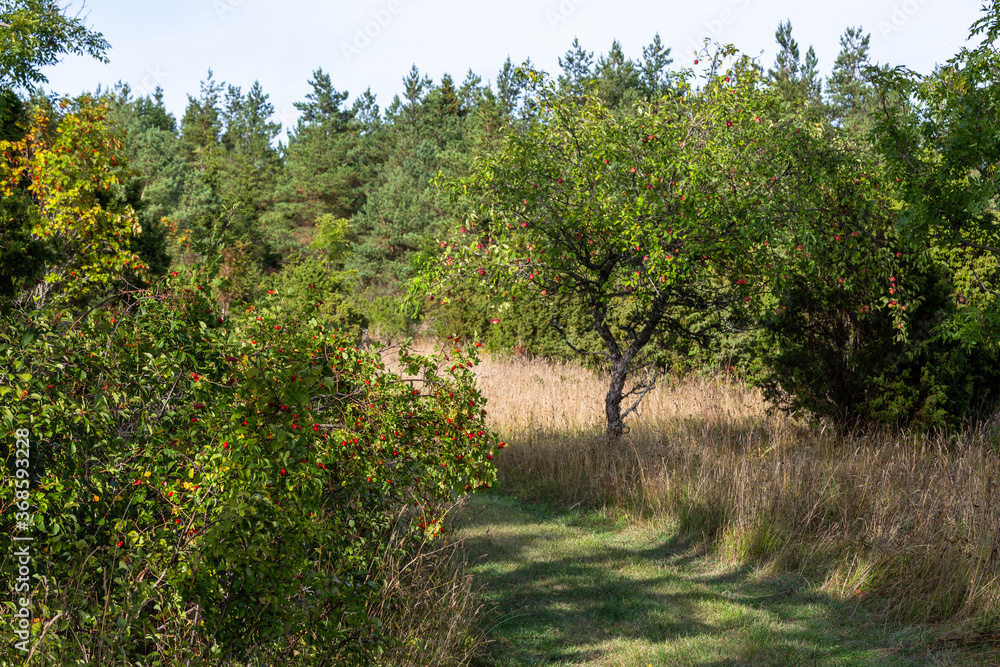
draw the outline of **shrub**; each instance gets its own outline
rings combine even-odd
[[[386,293],[377,288],[370,287],[363,290],[354,292],[354,298],[364,314],[370,330],[381,336],[392,338],[405,338],[411,336],[415,326],[420,320],[420,313],[414,314],[400,307],[401,301],[400,297],[391,293]]]
[[[923,253],[905,262],[894,272],[870,263],[870,274],[854,281],[853,288],[843,286],[832,271],[825,277],[798,275],[779,297],[775,314],[766,320],[757,348],[765,367],[758,380],[768,400],[789,411],[801,410],[848,425],[918,425],[926,428],[954,426],[995,399],[990,392],[1000,383],[996,356],[983,347],[967,348],[936,335],[938,328],[956,314],[954,291],[947,268]],[[906,289],[910,308],[904,320],[909,329],[907,337],[897,336],[900,320],[892,309],[901,307],[896,299],[882,296],[887,287],[894,295]]]
[[[297,257],[283,268],[280,272],[272,275],[263,281],[262,291],[270,290],[283,296],[286,308],[298,314],[310,312],[328,324],[346,331],[358,332],[368,327],[369,322],[361,307],[350,293],[350,274],[345,271],[339,271],[327,261],[320,257]]]
[[[0,411],[9,439],[20,428],[29,432],[28,462],[31,516],[26,528],[15,513],[16,489],[9,482],[0,487],[0,533],[31,536],[32,652],[36,664],[167,665],[245,662],[256,659],[308,665],[363,663],[392,641],[374,616],[385,541],[401,531],[413,544],[440,534],[443,504],[493,482],[493,437],[484,426],[483,400],[474,385],[475,355],[456,347],[441,359],[400,353],[412,384],[385,370],[376,351],[359,347],[354,336],[322,323],[314,309],[292,307],[279,292],[223,318],[202,288],[174,278],[154,289],[123,295],[78,317],[54,310],[19,312],[0,320]],[[11,581],[18,565],[9,548],[0,557],[0,576]],[[0,650],[0,662],[25,657],[8,642]],[[4,461],[13,472],[15,449],[10,447]]]

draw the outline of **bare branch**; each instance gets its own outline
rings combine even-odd
[[[659,373],[654,371],[651,375],[650,379],[644,384],[638,385],[622,396],[623,400],[631,396],[638,394],[637,398],[631,406],[622,413],[621,418],[623,421],[631,412],[636,412],[643,398],[654,388],[659,377]]]

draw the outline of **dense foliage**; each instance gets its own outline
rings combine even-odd
[[[441,531],[442,503],[493,481],[492,460],[497,444],[484,425],[483,399],[475,389],[472,371],[475,355],[457,347],[439,360],[401,352],[411,383],[386,370],[376,349],[359,348],[355,336],[324,325],[313,314],[289,310],[280,294],[224,317],[200,285],[185,286],[178,277],[151,289],[124,294],[80,316],[48,309],[10,317],[0,333],[3,376],[0,403],[5,426],[30,432],[31,531],[40,579],[33,593],[37,658],[61,664],[75,656],[106,664],[181,664],[185,656],[208,655],[244,660],[255,654],[290,655],[292,650],[320,664],[368,654],[389,641],[367,610],[380,583],[375,575],[382,543],[395,531],[431,536]],[[5,536],[26,533],[15,525],[15,488],[6,484],[0,492]],[[6,578],[15,564],[7,552],[2,561]],[[4,462],[13,469],[13,449]]]

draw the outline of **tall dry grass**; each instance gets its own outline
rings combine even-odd
[[[369,612],[383,622],[382,630],[397,640],[377,661],[378,665],[397,667],[417,667],[421,665],[439,665],[443,667],[460,667],[471,664],[486,643],[478,627],[482,610],[478,589],[466,567],[462,542],[449,539],[440,539],[420,542],[417,546],[407,545],[401,532],[383,546],[383,552],[377,561],[380,565],[371,583],[378,586],[379,596]]]
[[[614,508],[644,520],[673,522],[683,532],[698,534],[717,551],[734,559],[760,562],[766,568],[800,571],[837,596],[862,596],[892,619],[914,623],[946,622],[966,640],[991,636],[1000,629],[1000,457],[997,452],[1000,419],[957,437],[881,431],[847,437],[779,415],[768,415],[760,394],[722,376],[666,380],[644,400],[642,412],[628,421],[629,433],[613,444],[604,440],[603,401],[607,379],[574,366],[541,362],[486,359],[478,370],[479,386],[487,397],[491,423],[512,444],[497,457],[502,487],[523,494],[543,495],[568,505]]]

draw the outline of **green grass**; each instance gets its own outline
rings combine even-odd
[[[544,504],[528,504],[500,494],[473,497],[455,521],[488,611],[483,627],[490,645],[481,665],[508,667],[527,665],[659,666],[788,665],[1000,665],[995,653],[974,652],[936,642],[931,629],[893,627],[874,621],[856,601],[842,601],[820,591],[799,576],[763,577],[754,566],[727,564],[705,554],[703,543],[596,511],[562,511]]]

